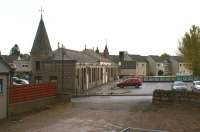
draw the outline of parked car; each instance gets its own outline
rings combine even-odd
[[[20,85],[29,84],[29,82],[27,80],[18,78],[19,77],[12,77],[12,84],[15,85]]]
[[[193,81],[193,83],[191,87],[192,91],[200,91],[200,81]]]
[[[176,81],[172,84],[171,89],[174,90],[187,90],[187,86],[184,82],[180,81]]]
[[[138,88],[142,85],[142,82],[140,78],[130,78],[125,80],[124,80],[118,83],[117,82],[117,87],[121,87],[121,88],[129,86],[134,86]]]

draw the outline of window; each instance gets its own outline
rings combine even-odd
[[[40,76],[35,76],[35,83],[42,83],[42,77]]]
[[[103,80],[103,68],[101,68],[101,80]]]
[[[50,76],[49,79],[49,81],[53,83],[57,83],[57,77],[55,76]]]
[[[36,61],[36,70],[40,70],[40,62],[38,61]]]
[[[99,80],[99,68],[97,68],[97,80]]]
[[[88,68],[89,79],[89,83],[91,83],[92,78],[91,77],[91,68]]]
[[[0,94],[3,93],[3,82],[4,81],[0,80]]]
[[[23,64],[22,67],[28,67],[28,65],[27,64]]]
[[[84,68],[83,71],[83,75],[84,83],[86,83],[86,68]]]

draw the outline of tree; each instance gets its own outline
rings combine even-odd
[[[10,51],[10,55],[20,55],[20,52],[19,47],[16,43],[11,49]]]
[[[166,59],[167,59],[171,56],[169,54],[165,53],[163,53],[160,57],[165,60]]]
[[[158,76],[163,76],[164,72],[161,70],[158,71]]]
[[[99,50],[97,46],[95,53],[96,52],[98,54],[99,54]]]
[[[187,31],[184,36],[181,40],[180,42],[179,40],[179,45],[178,49],[180,53],[184,58],[184,59],[186,62],[191,64],[190,68],[189,66],[188,68],[193,71],[193,75],[197,75],[198,77],[200,74],[200,28],[197,26],[193,25],[190,29],[188,33]]]

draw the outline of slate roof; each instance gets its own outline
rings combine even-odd
[[[82,53],[83,52],[68,49],[62,48],[64,49],[60,48],[56,50],[53,52],[53,60],[62,60],[62,51],[64,55],[63,58],[63,60],[74,60],[78,62],[85,63],[95,63],[97,62],[96,59],[93,58],[87,55]]]
[[[96,53],[95,51],[89,49],[85,49],[87,50],[82,51],[82,53],[87,55],[91,57],[97,61],[102,62],[108,62],[113,63],[110,59],[106,58],[101,55]]]
[[[117,55],[109,55],[109,59],[116,63],[117,65],[119,62],[119,56]]]
[[[0,59],[3,64],[5,64],[6,68],[7,66],[10,71],[13,70],[11,67],[6,61],[2,55],[0,55]]]
[[[150,56],[155,62],[162,63],[164,62],[164,60],[158,56],[154,55],[150,55]]]
[[[181,56],[172,56],[170,57],[178,62],[184,62],[184,58]]]
[[[13,63],[14,60],[17,60],[18,56],[16,55],[11,55],[13,56],[7,55],[2,55],[2,58],[8,63]]]
[[[14,63],[12,62],[18,60],[19,56],[20,56],[21,60],[28,61],[30,61],[30,55],[26,54],[22,55],[17,56],[19,55],[2,55],[3,59],[8,63]]]
[[[114,64],[116,63],[114,63],[110,60],[101,56],[102,55],[97,54],[92,50],[87,50],[89,49],[82,51],[77,51],[69,49],[63,48],[64,49],[60,48],[56,50],[53,53],[53,58],[49,58],[52,60],[62,60],[62,51],[64,55],[63,58],[63,60],[74,60],[81,63],[92,63],[105,62],[109,62]]]
[[[137,62],[147,62],[146,58],[144,56],[136,55],[129,55],[131,58]]]
[[[31,54],[36,54],[40,53],[45,54],[50,54],[51,50],[52,51],[49,40],[46,30],[42,17],[41,16],[41,20],[40,20],[36,35],[34,40],[33,45],[31,50]]]

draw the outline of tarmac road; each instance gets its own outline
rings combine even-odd
[[[158,89],[169,90],[171,89],[172,82],[144,82],[143,85],[138,88],[136,88],[133,86],[131,86],[123,88],[116,87],[116,83],[112,83],[107,85],[105,85],[95,88],[89,90],[88,93],[90,95],[152,95],[154,90]],[[186,83],[187,85],[188,90],[191,90],[191,87],[192,83]]]

